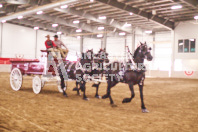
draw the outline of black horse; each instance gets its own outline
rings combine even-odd
[[[98,53],[98,54],[95,55],[94,61],[95,67],[93,67],[92,74],[93,75],[95,75],[95,78],[93,79],[96,79],[95,83],[91,86],[94,87],[96,87],[96,92],[95,97],[97,98],[101,98],[98,93],[99,87],[99,86],[101,83],[100,79],[101,80],[102,79],[105,67],[106,66],[104,65],[109,63],[108,54],[107,52],[106,54],[106,49],[100,49]],[[98,79],[98,81],[96,80]]]
[[[138,84],[139,86],[140,95],[141,101],[141,106],[142,112],[148,112],[148,111],[145,106],[143,99],[143,89],[145,77],[145,66],[143,65],[144,61],[144,59],[148,59],[146,60],[151,61],[153,57],[152,57],[150,52],[151,48],[147,47],[146,41],[144,44],[142,42],[141,44],[135,51],[131,61],[130,59],[126,66],[122,63],[116,62],[111,63],[108,67],[106,71],[107,76],[106,77],[108,85],[107,88],[107,93],[103,96],[101,97],[104,99],[109,98],[112,106],[116,106],[111,96],[111,88],[115,86],[116,84],[120,82],[127,83],[129,86],[131,93],[131,97],[129,98],[124,98],[122,102],[122,103],[126,103],[131,102],[131,101],[135,96],[133,85]],[[136,64],[133,64],[133,60],[134,62]],[[133,68],[136,67],[135,69]]]
[[[104,63],[109,63],[108,54],[105,49],[100,49],[98,53],[94,55],[93,61],[91,67],[91,71],[88,71],[90,72],[84,74],[83,77],[83,82],[81,83],[80,84],[77,80],[76,82],[76,86],[73,90],[73,91],[77,91],[77,94],[81,95],[80,94],[80,89],[82,92],[82,88],[84,90],[86,90],[85,86],[85,82],[88,81],[93,81],[96,83],[91,86],[96,87],[96,92],[95,96],[96,98],[100,98],[99,94],[98,93],[99,86],[101,82],[100,81],[101,77],[102,78],[104,70]],[[78,87],[79,83],[80,85],[81,84],[79,89]],[[87,97],[86,100],[88,99]],[[85,94],[85,91],[84,92]]]
[[[83,79],[85,74],[90,74],[91,72],[92,67],[85,67],[87,66],[91,66],[91,65],[93,61],[93,55],[94,57],[93,48],[92,50],[88,50],[86,53],[82,53],[80,60],[76,62],[67,62],[64,67],[66,71],[67,75],[67,78],[64,78],[63,73],[60,67],[59,70],[59,74],[61,81],[61,87],[63,91],[63,95],[66,96],[67,96],[65,89],[64,91],[65,85],[64,80],[67,79],[77,80],[76,81],[76,85],[80,85],[81,92],[82,90],[83,92],[83,99],[87,100],[88,98],[86,96],[85,92],[86,86],[85,88],[86,81]],[[78,92],[79,94],[79,91]]]

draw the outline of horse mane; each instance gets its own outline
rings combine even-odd
[[[82,53],[81,55],[81,59],[84,59],[84,57],[86,53]]]
[[[140,48],[140,45],[135,51],[133,57],[133,58],[137,58],[136,57]]]

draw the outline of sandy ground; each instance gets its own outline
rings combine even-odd
[[[146,107],[150,112],[145,114],[141,112],[139,92],[139,88],[135,85],[135,91],[136,95],[132,102],[127,104],[122,104],[122,99],[126,97],[130,97],[130,92],[128,86],[125,84],[119,84],[112,89],[112,96],[118,107],[111,107],[109,104],[109,99],[104,100],[94,98],[95,92],[95,88],[91,88],[91,83],[87,83],[87,94],[90,100],[86,101],[82,100],[82,95],[77,97],[76,92],[72,91],[75,83],[73,82],[68,82],[68,87],[67,92],[69,96],[68,98],[63,97],[61,93],[58,92],[56,85],[46,85],[38,95],[34,94],[31,87],[32,84],[30,80],[24,80],[24,84],[21,90],[17,91],[12,90],[9,83],[9,74],[0,73],[0,131],[25,132],[39,132],[43,131],[60,132],[77,132],[82,131],[107,132],[138,132],[150,131],[155,132],[167,131],[165,132],[177,131],[184,132],[182,131],[198,132],[198,80],[180,79],[162,79],[158,78],[153,79],[149,78],[145,79],[144,95]],[[106,89],[106,84],[102,83],[100,87],[99,94],[104,96]]]

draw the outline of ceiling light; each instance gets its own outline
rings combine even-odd
[[[77,20],[73,21],[74,24],[78,24],[79,22],[79,20]]]
[[[194,16],[194,19],[198,20],[198,16]]]
[[[0,8],[4,7],[2,6],[4,5],[0,4]]]
[[[124,27],[130,27],[132,25],[128,23],[126,23],[125,22]]]
[[[157,14],[156,10],[152,10],[152,15],[156,15]]]
[[[34,27],[34,30],[38,30],[40,28],[38,27]]]
[[[22,19],[24,17],[22,16],[18,16],[18,19]]]
[[[98,30],[104,30],[104,27],[98,27]]]
[[[58,31],[57,33],[58,35],[62,34],[62,32]]]
[[[94,2],[94,0],[90,0],[90,2]]]
[[[133,13],[131,12],[128,14],[133,15]]]
[[[97,37],[103,37],[103,34],[98,34]]]
[[[106,16],[100,16],[99,19],[104,19],[102,20],[106,19]]]
[[[4,23],[7,21],[5,20],[0,21],[3,23]]]
[[[77,29],[76,32],[82,32],[82,30],[81,29]]]
[[[64,9],[68,7],[68,5],[63,5],[59,8]]]
[[[120,32],[119,35],[122,36],[126,35],[126,33],[124,32]]]
[[[183,7],[180,5],[175,5],[177,6],[172,6],[171,9],[179,9]]]
[[[52,24],[52,27],[57,27],[59,25],[57,24]]]
[[[145,31],[145,33],[150,34],[152,33],[152,30],[149,30]]]
[[[35,14],[39,14],[38,15],[43,13],[43,11],[39,11]]]
[[[77,35],[77,39],[80,39],[82,37],[78,36]]]

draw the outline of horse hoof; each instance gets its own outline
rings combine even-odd
[[[97,95],[97,96],[94,97],[100,99],[101,99],[101,96]]]
[[[117,107],[117,105],[115,104],[111,104],[112,107]]]
[[[146,109],[142,109],[142,113],[148,113],[150,112]]]
[[[81,96],[81,93],[77,93],[78,96]]]
[[[129,98],[124,98],[122,102],[123,103],[127,103],[131,102],[131,99]]]
[[[65,97],[68,97],[68,95],[66,94],[62,95]]]
[[[77,88],[73,88],[73,91],[77,91],[79,89]]]
[[[82,98],[86,101],[89,101],[89,98]]]

